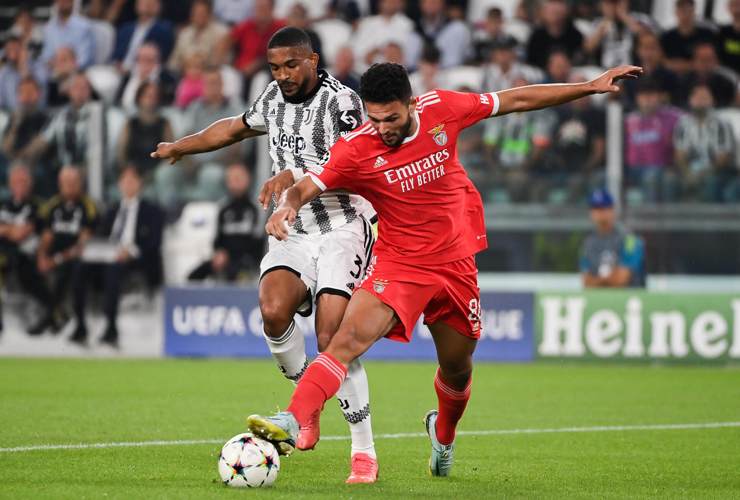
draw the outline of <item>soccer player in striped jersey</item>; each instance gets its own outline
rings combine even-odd
[[[262,260],[259,299],[263,319],[265,340],[285,377],[297,383],[308,365],[303,335],[293,318],[295,314],[310,315],[314,301],[316,305],[316,331],[319,350],[323,351],[338,328],[352,292],[359,285],[368,265],[374,241],[371,224],[375,215],[371,205],[361,197],[341,190],[323,192],[300,210],[287,238],[281,241],[270,237],[268,252]],[[308,169],[318,167],[328,159],[330,147],[342,136],[358,126],[364,119],[362,102],[356,93],[325,72],[317,70],[318,56],[313,50],[307,34],[300,29],[289,27],[277,31],[268,44],[267,58],[274,79],[244,114],[219,120],[202,131],[171,143],[160,143],[152,156],[177,161],[181,156],[214,150],[247,138],[267,134],[274,175],[264,185],[259,196],[264,208],[305,175]],[[378,468],[372,435],[367,376],[358,358],[349,367],[348,375],[337,394],[340,407],[349,424],[352,439],[351,470],[347,483],[363,483],[376,482]],[[279,443],[281,453],[288,454],[293,450],[293,443]]]

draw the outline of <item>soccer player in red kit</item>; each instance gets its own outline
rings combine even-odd
[[[424,420],[433,447],[429,466],[432,475],[447,476],[452,468],[455,430],[469,400],[472,375],[472,355],[481,331],[479,293],[475,255],[487,247],[482,200],[457,158],[456,144],[459,131],[489,117],[544,108],[593,94],[618,91],[617,80],[639,76],[640,67],[626,66],[610,69],[589,83],[534,85],[480,94],[435,90],[412,99],[407,73],[401,65],[386,63],[373,65],[362,77],[360,94],[366,106],[369,120],[332,146],[329,159],[288,190],[266,226],[267,233],[283,240],[300,207],[325,190],[343,189],[360,195],[372,203],[379,217],[379,236],[364,281],[352,296],[338,330],[326,350],[311,363],[296,388],[287,411],[266,418],[255,414],[247,418],[248,429],[263,438],[303,449],[312,449],[319,440],[319,417],[325,402],[337,392],[347,372],[347,366],[381,337],[408,343],[415,323],[422,313],[435,341],[439,365],[434,382],[439,408],[428,412]]]

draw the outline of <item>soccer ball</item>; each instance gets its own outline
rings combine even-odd
[[[218,463],[219,474],[224,483],[233,487],[262,487],[271,486],[276,479],[280,468],[280,462],[278,452],[272,444],[255,436],[251,433],[244,433],[233,437],[223,446]]]

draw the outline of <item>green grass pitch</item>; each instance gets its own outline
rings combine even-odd
[[[380,461],[380,481],[374,485],[346,486],[350,442],[336,439],[321,441],[316,450],[284,458],[278,480],[271,490],[233,490],[219,483],[216,464],[221,442],[242,431],[246,413],[269,412],[287,403],[291,388],[270,361],[192,360],[123,361],[2,359],[0,371],[0,497],[9,498],[409,498],[740,498],[740,427],[624,430],[600,432],[543,432],[475,435],[475,431],[740,422],[740,370],[734,368],[553,364],[505,365],[479,364],[474,375],[473,396],[460,428],[472,434],[458,436],[455,468],[450,478],[430,478],[426,470],[428,443],[426,437],[378,438],[376,443]],[[366,363],[370,379],[374,429],[377,434],[422,433],[422,415],[436,404],[432,384],[435,366],[427,363],[372,363]],[[105,448],[12,451],[8,448],[58,444],[140,442],[160,440],[215,440],[204,444],[175,444]],[[323,436],[344,436],[348,432],[334,400],[328,403],[322,421]]]

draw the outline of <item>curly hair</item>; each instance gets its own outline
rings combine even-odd
[[[363,100],[367,102],[378,103],[388,103],[398,100],[404,103],[408,103],[411,97],[412,93],[407,71],[403,66],[395,63],[375,63],[362,75],[360,85],[360,95]]]

